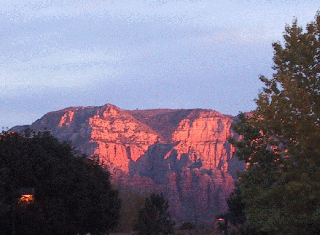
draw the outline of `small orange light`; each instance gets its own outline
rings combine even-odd
[[[19,199],[19,203],[31,203],[34,199],[34,195],[21,195],[21,197]]]

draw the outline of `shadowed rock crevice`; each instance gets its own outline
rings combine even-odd
[[[167,143],[171,143],[172,134],[176,129],[181,121],[187,117],[193,110],[186,110],[180,109],[182,110],[160,109],[153,109],[151,110],[139,110],[127,111],[134,117],[139,121],[151,127],[160,137],[161,141]]]

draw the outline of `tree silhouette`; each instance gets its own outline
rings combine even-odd
[[[137,223],[135,225],[134,230],[138,231],[138,235],[165,235],[174,234],[174,224],[175,224],[171,218],[170,214],[168,210],[169,206],[167,201],[162,194],[158,195],[152,194],[146,199],[143,210],[139,211]]]
[[[117,191],[112,189],[109,179],[109,173],[102,168],[97,159],[90,159],[86,156],[76,153],[67,143],[61,143],[47,132],[41,133],[28,132],[24,135],[10,132],[5,132],[0,135],[0,222],[1,232],[5,234],[84,234],[89,233],[94,234],[107,233],[117,225],[119,217],[120,203]],[[17,199],[22,195],[16,193],[19,188],[34,188],[34,200],[27,204]]]

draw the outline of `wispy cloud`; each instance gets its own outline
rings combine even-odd
[[[319,4],[308,0],[294,1],[285,0],[281,1],[261,0],[257,1],[223,0],[214,1],[204,0],[109,0],[0,0],[0,78],[1,98],[0,112],[4,115],[16,113],[7,120],[21,120],[18,115],[19,109],[26,113],[24,105],[34,111],[28,113],[30,120],[43,112],[74,105],[95,105],[109,102],[124,108],[178,107],[182,108],[195,107],[213,108],[226,113],[236,113],[240,110],[253,108],[255,95],[261,85],[254,82],[260,73],[271,75],[272,55],[271,42],[281,39],[285,24],[292,22],[293,16],[297,17],[302,25],[312,20]]]

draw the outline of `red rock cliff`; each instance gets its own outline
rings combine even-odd
[[[75,107],[49,113],[28,127],[37,131],[46,129],[59,139],[70,141],[79,150],[89,155],[97,154],[113,175],[114,183],[143,190],[164,193],[169,200],[171,209],[176,219],[188,221],[200,220],[210,222],[216,214],[224,212],[227,207],[225,199],[233,189],[233,178],[235,170],[243,168],[243,164],[239,163],[233,156],[234,151],[227,140],[232,134],[231,127],[234,117],[223,115],[216,111],[195,109],[191,110],[142,110],[126,111],[112,105],[108,104],[101,107]]]

